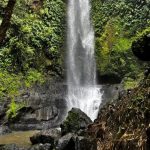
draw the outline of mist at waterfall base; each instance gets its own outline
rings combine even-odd
[[[98,112],[101,101],[102,94],[100,93],[100,89],[96,84],[96,68],[94,52],[94,32],[93,27],[90,20],[90,4],[89,0],[69,0],[68,3],[68,24],[67,45],[68,49],[67,54],[67,83],[68,87],[67,98],[66,96],[68,109],[69,110],[73,107],[79,108],[84,112],[93,120],[97,117]]]

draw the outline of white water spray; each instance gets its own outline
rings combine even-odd
[[[101,102],[101,97],[100,90],[101,89],[96,86],[96,69],[94,53],[94,32],[90,19],[90,5],[89,0],[69,0],[68,9],[68,27],[67,44],[68,48],[67,65],[67,76],[68,92],[67,99],[68,107],[69,111],[72,107],[80,108],[83,111],[93,120],[97,117],[99,106]]]

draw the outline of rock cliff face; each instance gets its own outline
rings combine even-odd
[[[43,85],[36,85],[30,89],[28,90],[20,96],[16,98],[16,101],[23,103],[23,107],[18,110],[15,117],[7,119],[7,115],[6,112],[8,111],[9,103],[10,102],[4,102],[0,111],[1,118],[0,119],[0,124],[4,124],[4,123],[8,124],[11,129],[13,130],[17,130],[21,131],[24,130],[34,130],[47,129],[53,127],[59,126],[66,114],[66,103],[65,99],[66,91],[66,87],[67,86],[62,83],[48,81]]]
[[[16,112],[16,116],[12,118],[7,119],[7,112],[10,106],[10,100],[5,101],[0,103],[0,125],[5,124],[6,124],[13,130],[19,131],[30,130],[35,130],[48,129],[52,127],[56,127],[60,125],[67,114],[66,109],[67,104],[66,103],[65,99],[66,93],[66,84],[65,84],[61,82],[48,81],[42,85],[37,84],[33,87],[27,90],[23,90],[23,92],[20,97],[16,97],[16,103],[21,103],[24,105]],[[117,99],[119,96],[120,90],[122,90],[122,88],[120,84],[116,84],[112,85],[103,85],[101,91],[102,89],[103,95],[103,99],[101,107],[107,102],[111,101],[113,99]]]

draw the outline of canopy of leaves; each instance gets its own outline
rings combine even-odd
[[[24,1],[18,0],[14,12],[11,22],[11,26],[7,34],[4,45],[0,46],[0,55],[1,59],[0,66],[2,68],[6,68],[12,71],[18,71],[26,72],[29,68],[34,68],[42,71],[48,68],[52,75],[53,74],[62,73],[62,61],[64,40],[65,20],[65,3],[60,0],[47,0],[42,3],[36,4],[32,1]],[[52,68],[57,68],[57,72]],[[37,8],[41,8],[38,11]]]

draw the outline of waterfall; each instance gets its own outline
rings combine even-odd
[[[100,88],[96,86],[96,67],[94,53],[94,32],[93,27],[90,20],[90,4],[89,0],[69,0],[68,9],[68,25],[67,44],[68,48],[67,57],[67,80],[68,90],[67,97],[68,109],[71,109],[73,107],[79,108],[87,114],[91,119],[95,119],[97,115],[99,107],[101,101],[101,97]]]

